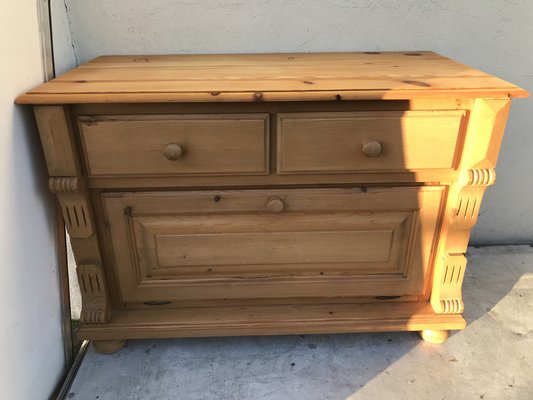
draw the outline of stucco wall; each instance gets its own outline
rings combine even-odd
[[[47,188],[47,173],[33,116],[30,107],[13,105],[15,97],[43,81],[43,74],[36,4],[36,0],[2,0],[0,4],[0,52],[2,59],[0,66],[0,303],[0,399],[35,400],[47,400],[64,373],[64,358],[61,325],[61,310],[55,237],[54,208],[53,199]]]
[[[533,91],[533,2],[529,0],[498,1],[494,0],[475,1],[453,0],[432,1],[412,0],[189,0],[94,0],[90,1],[64,0],[68,11],[68,27],[72,36],[74,56],[80,63],[104,54],[206,53],[346,51],[375,50],[434,50]],[[516,101],[512,109],[497,171],[498,183],[487,191],[478,224],[473,233],[473,243],[522,243],[533,242],[533,191],[529,171],[533,170],[533,157],[529,156],[533,145],[533,98]],[[72,57],[56,59],[59,67],[72,62]],[[63,39],[67,33],[56,31]]]

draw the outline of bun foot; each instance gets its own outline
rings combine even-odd
[[[122,349],[126,344],[126,340],[97,340],[92,342],[94,348],[98,353],[103,354],[110,354],[118,351]]]
[[[424,330],[419,332],[420,335],[422,339],[430,343],[439,344],[446,342],[449,336],[449,331],[447,330]]]

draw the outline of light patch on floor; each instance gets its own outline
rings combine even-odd
[[[421,341],[415,333],[394,333],[186,339],[130,341],[125,349],[112,355],[99,355],[90,348],[68,395],[68,399],[133,400],[169,399],[198,400],[305,400],[347,399],[351,400],[416,399],[458,400],[467,399],[533,399],[533,248],[529,246],[469,248],[469,260],[464,288],[465,314],[468,324],[466,330],[454,333],[444,345],[432,345]]]
[[[79,320],[81,312],[81,293],[77,276],[76,268],[76,264],[70,240],[67,232],[67,253],[69,280],[70,299],[71,319],[74,320]]]

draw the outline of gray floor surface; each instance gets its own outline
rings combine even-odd
[[[444,345],[432,345],[421,341],[415,333],[393,333],[186,339],[130,341],[125,349],[112,355],[99,355],[90,347],[69,393],[68,399],[131,400],[137,399],[232,400],[256,400],[395,399],[435,399],[439,400],[484,399],[533,399],[533,248],[529,246],[469,248],[469,262],[464,286],[465,316],[468,322],[466,330],[454,333]]]

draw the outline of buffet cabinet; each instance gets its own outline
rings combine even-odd
[[[17,98],[18,103],[33,105],[50,178],[48,187],[56,194],[75,255],[83,305],[79,337],[93,340],[99,352],[120,350],[127,339],[196,336],[293,334],[377,331],[419,331],[425,340],[442,343],[450,331],[465,328],[461,288],[467,265],[465,257],[470,231],[476,222],[484,191],[495,182],[495,166],[512,97],[526,97],[527,91],[431,52],[377,53],[353,53],[159,56],[108,56],[95,59]]]

